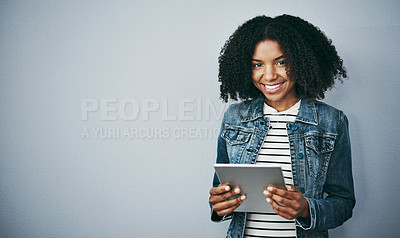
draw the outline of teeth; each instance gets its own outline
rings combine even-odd
[[[277,84],[272,86],[266,85],[265,86],[266,88],[271,90],[274,89],[275,89],[282,85],[283,83],[279,84]]]

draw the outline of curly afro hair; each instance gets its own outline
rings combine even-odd
[[[343,66],[343,62],[332,43],[319,28],[298,17],[287,15],[282,15],[274,18],[263,16],[258,16],[246,22],[238,28],[226,42],[220,53],[219,60],[219,68],[220,96],[223,101],[227,102],[229,97],[234,100],[240,99],[246,100],[255,98],[263,94],[254,85],[252,79],[252,57],[257,43],[266,40],[276,41],[279,45],[285,57],[286,65],[286,69],[291,80],[296,80],[295,88],[297,95],[301,98],[323,99],[326,90],[330,89],[333,85],[336,79],[340,80],[347,77],[346,70]]]

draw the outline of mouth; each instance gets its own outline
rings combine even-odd
[[[286,81],[283,82],[278,84],[270,85],[263,84],[264,87],[267,93],[273,93],[279,90],[280,88]]]

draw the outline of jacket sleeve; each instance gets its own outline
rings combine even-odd
[[[337,138],[335,144],[334,151],[332,152],[327,172],[326,180],[323,189],[324,195],[324,199],[317,199],[307,198],[309,203],[311,219],[298,218],[297,221],[304,230],[325,230],[334,228],[341,225],[352,216],[352,211],[355,205],[355,199],[352,172],[351,151],[350,140],[348,128],[348,121],[346,116],[341,111],[340,118],[342,123],[340,124]]]
[[[227,153],[226,142],[221,136],[223,132],[226,119],[227,111],[225,113],[221,124],[221,128],[218,136],[217,143],[217,154],[216,163],[229,163],[229,158]],[[233,214],[229,214],[223,217],[219,216],[212,208],[212,205],[210,203],[211,213],[211,220],[214,221],[221,221],[231,219],[232,215]],[[213,183],[213,187],[215,187],[219,186],[220,182],[215,172],[214,171]]]

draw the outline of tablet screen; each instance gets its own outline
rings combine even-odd
[[[266,197],[263,193],[264,189],[269,185],[273,185],[279,187],[285,187],[285,185],[281,167],[277,166],[260,165],[250,164],[214,164],[214,167],[221,184],[225,183],[229,183],[231,187],[240,186],[242,194],[246,194],[247,198],[235,211],[242,212],[274,212],[271,205],[266,201]]]

